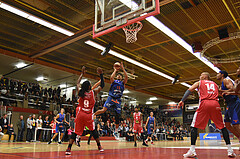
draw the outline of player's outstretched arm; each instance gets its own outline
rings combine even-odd
[[[59,124],[60,123],[56,120],[59,118],[59,114],[58,113],[55,119],[55,122]]]
[[[183,108],[184,102],[191,93],[192,92],[197,88],[199,87],[199,81],[197,82],[195,82],[185,93],[181,100],[178,104],[178,108],[181,107]]]
[[[101,82],[101,80],[100,80],[92,86],[92,90],[93,90],[99,86]]]
[[[77,81],[77,91],[79,91],[81,87],[81,84],[80,83],[82,78],[86,71],[86,69],[84,65],[82,68],[82,72]]]
[[[128,76],[126,71],[123,65],[123,62],[121,62],[121,65],[120,65],[124,73],[124,79],[123,83],[126,84],[128,80]]]
[[[100,76],[100,86],[98,86],[98,87],[94,89],[94,92],[95,96],[104,88],[105,84],[104,82],[103,71],[99,66],[97,69],[97,71]]]
[[[148,130],[146,128],[148,124],[149,120],[149,117],[148,117],[144,128],[146,129],[144,130]]]
[[[110,82],[113,83],[114,81],[114,79],[117,71],[114,67],[114,70],[110,77]]]

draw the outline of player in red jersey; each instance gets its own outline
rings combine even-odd
[[[221,110],[220,106],[218,102],[218,87],[216,83],[212,81],[210,81],[210,76],[208,72],[203,72],[200,77],[199,81],[194,83],[185,93],[179,104],[177,105],[182,107],[184,106],[184,102],[191,93],[192,92],[196,89],[198,89],[199,99],[200,100],[199,107],[195,113],[194,116],[191,126],[191,147],[189,151],[185,154],[183,156],[188,158],[189,157],[196,157],[195,146],[197,138],[197,129],[199,128],[204,130],[210,118],[214,123],[215,123],[216,127],[222,131],[223,137],[225,141],[228,148],[228,157],[235,157],[236,155],[232,149],[231,146],[228,132],[223,121]]]
[[[143,140],[143,144],[141,145],[148,146],[145,142],[145,137],[142,126],[143,121],[142,117],[142,113],[138,111],[138,109],[136,106],[135,111],[133,114],[134,121],[133,132],[135,133],[134,136],[134,140],[135,144],[134,145],[136,148],[137,144],[136,142],[137,138],[137,134],[141,134]]]
[[[78,86],[79,103],[77,108],[76,109],[75,127],[75,129],[70,138],[68,147],[65,153],[66,155],[70,155],[71,153],[71,148],[74,141],[76,141],[77,145],[80,146],[79,141],[80,141],[79,136],[81,136],[84,130],[85,126],[87,126],[92,134],[97,143],[98,148],[100,152],[104,151],[102,147],[101,146],[97,130],[95,130],[95,127],[93,119],[93,110],[95,103],[95,98],[97,94],[101,91],[104,86],[103,72],[101,68],[98,68],[97,71],[100,75],[101,81],[99,86],[93,90],[92,91],[91,85],[89,81],[85,81],[81,86],[81,90],[79,84],[83,75],[84,75],[85,71],[85,67],[83,67],[82,72],[78,80],[77,86]]]

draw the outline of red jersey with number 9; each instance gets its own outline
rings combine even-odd
[[[219,96],[218,91],[219,91],[218,86],[215,82],[207,80],[201,80],[199,81],[199,85],[198,92],[200,101],[205,100],[218,100],[216,101],[220,100],[218,98],[218,94]]]
[[[91,92],[85,92],[85,96],[82,98],[81,96],[78,101],[79,102],[78,106],[81,107],[81,111],[82,111],[88,114],[93,113],[93,109],[95,104],[95,99],[93,90],[89,91]]]
[[[135,111],[134,116],[134,124],[141,124],[141,112],[136,113]]]

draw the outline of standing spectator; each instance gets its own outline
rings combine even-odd
[[[50,126],[49,116],[46,116],[44,121],[43,124],[43,128],[48,129],[52,128]],[[50,130],[43,130],[43,137],[42,137],[44,142],[48,141],[49,139]]]
[[[42,128],[43,123],[41,114],[38,119],[36,121],[37,130],[36,141],[39,140],[40,142],[40,139]]]
[[[48,90],[49,98],[52,98],[53,90],[52,89],[52,85]]]
[[[53,120],[50,125],[52,129],[52,132],[51,137],[53,137],[53,136],[56,132],[56,117],[54,117]],[[54,139],[57,140],[57,138]]]
[[[31,121],[32,119],[32,135],[31,139],[35,141],[35,137],[36,123],[35,114],[33,114],[32,117]]]
[[[27,129],[26,142],[30,142],[32,139],[32,115],[29,115],[29,118],[27,120]]]
[[[2,131],[2,127],[0,125],[0,143],[1,141],[1,140],[4,135],[4,133]]]
[[[9,136],[8,142],[10,142],[11,136],[14,135],[14,139],[13,142],[17,141],[16,140],[16,135],[14,131],[13,124],[11,124],[9,128],[8,126],[8,132],[7,132]]]
[[[7,114],[3,114],[3,116],[0,120],[0,124],[3,130],[3,134],[5,132],[6,133],[8,129],[8,121]]]
[[[23,134],[25,130],[25,124],[23,119],[23,115],[20,115],[20,119],[17,124],[18,130],[18,136],[17,141],[23,141]]]

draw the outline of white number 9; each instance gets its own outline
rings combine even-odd
[[[89,107],[89,101],[88,100],[84,100],[84,107],[87,108]]]

